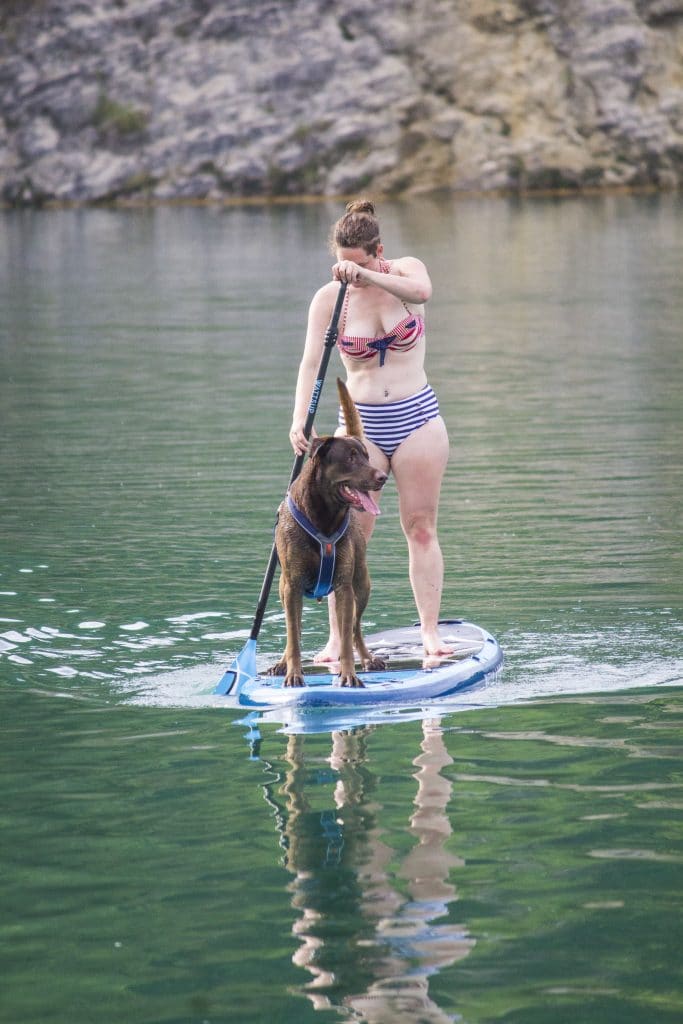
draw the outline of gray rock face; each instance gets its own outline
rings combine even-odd
[[[80,202],[157,199],[209,199],[269,195],[339,194],[368,189],[384,194],[437,190],[478,190],[628,186],[680,187],[683,180],[683,0],[372,0],[348,0],[344,5],[312,0],[5,0],[0,11],[0,193],[6,203]]]

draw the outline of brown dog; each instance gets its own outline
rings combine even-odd
[[[285,675],[285,686],[305,686],[301,661],[301,621],[304,596],[320,598],[333,589],[336,600],[336,611],[341,641],[340,658],[340,682],[342,686],[364,686],[355,673],[354,645],[365,670],[383,670],[385,663],[370,653],[362,637],[361,620],[370,592],[370,581],[365,559],[366,541],[353,509],[363,509],[377,515],[379,510],[368,492],[380,490],[388,477],[371,466],[363,440],[362,422],[344,383],[338,379],[337,383],[348,436],[315,438],[311,443],[309,458],[279,510],[275,539],[281,570],[279,593],[286,617],[287,645],[282,659],[267,672],[271,675]]]

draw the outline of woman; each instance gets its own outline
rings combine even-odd
[[[410,580],[420,620],[426,667],[434,667],[453,650],[441,641],[437,627],[443,582],[443,561],[436,530],[440,486],[448,459],[448,437],[434,393],[428,384],[424,369],[425,347],[424,305],[433,290],[424,263],[410,256],[386,261],[373,203],[363,200],[348,204],[346,212],[332,228],[331,244],[337,260],[332,269],[332,280],[317,291],[311,303],[303,357],[299,369],[290,439],[296,454],[308,450],[303,430],[323,347],[325,333],[338,293],[338,282],[349,283],[341,316],[337,343],[347,374],[347,387],[358,408],[363,423],[371,464],[381,471],[394,474],[398,493],[401,525],[408,543]],[[339,638],[331,595],[329,642],[315,660],[332,663],[339,658]],[[374,516],[360,512],[367,540],[371,537]]]

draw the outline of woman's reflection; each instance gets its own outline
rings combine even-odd
[[[350,1020],[379,1024],[453,1021],[429,995],[429,976],[467,955],[474,943],[463,926],[435,922],[445,917],[456,890],[449,880],[451,869],[464,863],[446,849],[451,832],[447,811],[452,786],[439,772],[452,761],[446,749],[438,720],[422,722],[421,753],[414,760],[417,787],[408,831],[416,840],[404,854],[388,844],[379,817],[386,811],[379,799],[380,782],[368,767],[368,741],[373,731],[372,726],[332,734],[331,757],[305,756],[305,737],[289,736],[286,775],[268,786],[268,800],[275,806],[286,866],[293,876],[289,889],[299,915],[292,929],[300,944],[292,960],[312,975],[304,989],[316,1009],[347,1007]],[[381,787],[392,786],[391,779],[382,779]],[[395,822],[390,829],[395,839],[398,831]]]

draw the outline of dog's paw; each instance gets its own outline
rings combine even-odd
[[[381,658],[373,656],[363,661],[363,667],[365,671],[381,671],[386,669],[387,663]]]
[[[282,660],[277,663],[268,669],[264,670],[263,675],[270,676],[280,676],[286,674],[286,661]]]
[[[293,673],[286,676],[284,682],[284,687],[300,688],[306,686],[303,676],[298,674]]]
[[[349,674],[345,675],[340,675],[339,680],[339,684],[341,687],[364,688],[364,683],[354,674]]]

